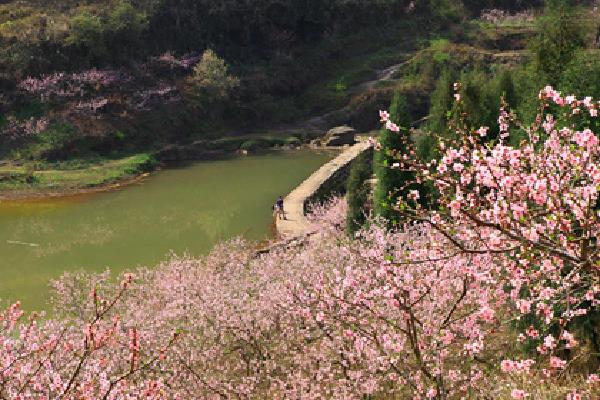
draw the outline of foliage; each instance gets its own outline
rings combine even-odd
[[[558,84],[563,70],[568,65],[576,51],[584,47],[586,27],[578,13],[573,8],[569,0],[557,0],[549,3],[546,13],[538,21],[538,36],[529,44],[533,53],[536,70],[541,76],[545,77],[547,82],[554,85]]]
[[[446,69],[441,72],[430,98],[430,108],[429,117],[427,125],[428,129],[439,134],[445,133],[448,119],[448,114],[453,105],[453,86],[457,76],[450,70]]]
[[[396,198],[402,193],[406,193],[406,186],[412,176],[403,171],[402,164],[393,162],[397,154],[404,154],[410,143],[409,131],[411,127],[411,116],[408,110],[407,99],[403,94],[396,93],[392,101],[390,112],[391,117],[400,125],[391,126],[396,132],[385,129],[380,132],[379,143],[383,151],[379,151],[374,154],[373,169],[377,182],[373,196],[373,208],[376,215],[382,217],[391,224],[399,224],[397,214],[393,208]]]
[[[463,3],[455,1],[447,0],[429,0],[430,8],[433,15],[437,18],[448,23],[457,23],[464,16]]]
[[[560,88],[567,93],[574,94],[581,97],[587,95],[597,98],[600,97],[600,60],[595,53],[591,51],[582,50],[577,52],[573,58],[562,73],[560,81]]]
[[[371,188],[367,181],[371,178],[373,173],[372,162],[372,151],[365,151],[358,156],[352,163],[349,177],[348,177],[346,193],[348,211],[346,219],[346,228],[349,235],[352,236],[359,231],[366,221],[368,214],[368,210],[367,203]]]
[[[208,107],[228,98],[233,90],[239,85],[239,79],[229,74],[228,67],[223,59],[219,58],[214,51],[209,49],[204,52],[200,61],[193,69],[193,73],[189,80],[193,96],[203,107]]]
[[[469,125],[471,129],[476,129],[482,126],[489,128],[487,136],[488,140],[495,140],[498,136],[497,111],[501,106],[501,99],[507,107],[517,109],[520,105],[518,97],[517,97],[511,70],[507,69],[501,71],[497,71],[493,76],[480,70],[466,72],[461,75],[459,93],[461,101],[461,106],[459,111],[454,107],[448,110],[456,117],[458,112],[464,113],[463,117]]]
[[[65,44],[80,47],[87,51],[89,62],[96,61],[106,56],[107,50],[106,43],[104,39],[104,28],[101,19],[97,16],[93,15],[88,12],[85,12],[72,17],[70,23],[70,30],[69,35],[66,39]]]

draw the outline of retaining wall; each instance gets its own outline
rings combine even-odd
[[[341,194],[345,194],[345,184],[349,175],[351,162],[360,154],[371,147],[368,142],[360,142],[345,149],[334,159],[324,165],[292,191],[284,200],[284,206],[286,213],[286,220],[276,219],[276,225],[277,231],[280,236],[287,237],[298,236],[309,233],[310,229],[310,225],[305,215],[307,210],[307,205],[323,200],[335,193]]]

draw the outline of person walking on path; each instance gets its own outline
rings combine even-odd
[[[279,196],[275,204],[276,214],[280,219],[286,219],[284,208],[284,201],[282,197],[283,196]]]

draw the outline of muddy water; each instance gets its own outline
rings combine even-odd
[[[65,271],[83,270],[100,272],[108,268],[115,273],[141,265],[152,266],[164,259],[170,251],[180,254],[188,252],[196,256],[207,252],[216,242],[242,234],[251,239],[263,239],[269,235],[272,218],[271,206],[278,195],[284,195],[331,158],[332,154],[307,151],[292,151],[250,156],[220,161],[203,162],[181,168],[160,171],[138,184],[115,191],[55,199],[13,202],[0,202],[0,298],[4,303],[20,299],[25,309],[32,310],[46,309],[50,293],[48,282],[58,277]]]

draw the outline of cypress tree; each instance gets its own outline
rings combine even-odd
[[[395,93],[390,109],[390,119],[395,123],[400,126],[400,132],[393,132],[383,128],[380,133],[379,138],[379,142],[382,146],[381,150],[375,152],[373,168],[377,179],[377,183],[373,197],[373,207],[376,215],[382,217],[387,220],[390,226],[400,223],[399,214],[392,208],[396,201],[397,197],[406,191],[401,189],[407,181],[411,179],[412,174],[398,169],[391,168],[397,157],[405,152],[410,142],[409,131],[411,122],[411,118],[408,108],[406,97],[399,93]]]
[[[442,72],[436,83],[435,87],[430,99],[430,104],[429,119],[427,125],[427,129],[437,134],[444,134],[446,130],[448,119],[448,112],[452,109],[454,102],[454,91],[453,86],[456,81],[456,76],[452,71],[446,68]]]
[[[545,78],[547,83],[557,85],[560,81],[561,74],[573,57],[577,50],[585,47],[585,26],[575,7],[567,0],[550,0],[547,5],[545,15],[538,20],[538,34],[531,43],[531,47],[534,57],[534,65],[538,73]]]
[[[367,180],[371,178],[372,174],[372,150],[368,150],[361,153],[352,163],[347,185],[347,193],[346,197],[348,206],[346,230],[349,236],[353,237],[356,232],[363,226],[366,220],[366,205],[370,190]]]
[[[505,69],[500,75],[498,86],[498,92],[500,97],[503,97],[506,102],[513,108],[518,106],[517,94],[512,76],[511,70]]]

